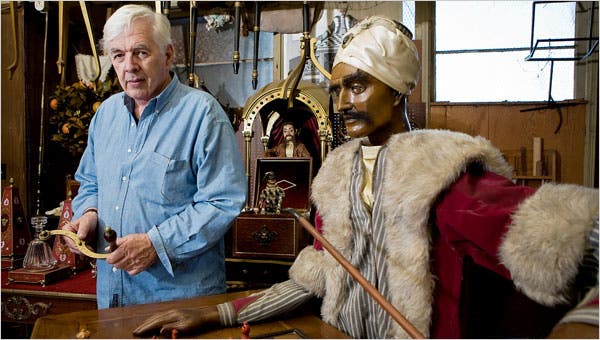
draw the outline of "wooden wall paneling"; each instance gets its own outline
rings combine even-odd
[[[585,133],[585,117],[586,103],[582,101],[570,101],[569,106],[561,107],[562,117],[562,124],[558,133],[554,133],[559,123],[559,117],[556,109],[548,109],[524,112],[522,110],[541,106],[545,103],[516,103],[460,104],[438,103],[432,104],[430,112],[430,128],[446,129],[463,132],[472,135],[480,135],[488,139],[501,150],[517,150],[524,146],[530,152],[533,148],[533,137],[543,137],[543,148],[556,150],[558,167],[557,171],[559,182],[579,184],[583,184],[583,172]]]
[[[430,111],[428,123],[428,128],[433,129],[446,129],[447,125],[446,114],[448,106],[446,105],[439,104],[437,105],[430,105]]]
[[[538,111],[521,112],[522,109],[531,108],[532,105],[516,105],[509,106],[500,106],[490,112],[490,139],[494,145],[501,149],[518,149],[524,146],[528,150],[533,150],[533,137],[543,137],[543,149],[552,149],[557,150],[559,182],[583,184],[583,165],[585,120],[585,104],[561,108],[563,119],[562,125],[558,133],[554,133],[559,121],[558,115],[555,109],[550,109]]]
[[[39,213],[43,214],[45,210],[56,207],[55,202],[49,205],[47,197],[55,192],[52,188],[53,181],[47,177],[48,168],[46,161],[51,158],[47,152],[49,144],[48,132],[48,105],[49,97],[59,80],[56,70],[56,65],[58,45],[57,40],[57,21],[56,4],[48,3],[48,41],[46,49],[46,73],[44,90],[44,131],[40,131],[42,112],[41,108],[44,68],[44,42],[46,19],[46,14],[40,12],[35,9],[33,3],[21,2],[24,9],[24,19],[27,24],[24,29],[24,73],[26,81],[24,95],[27,99],[25,103],[26,125],[26,149],[27,165],[26,169],[28,186],[29,216],[35,215],[37,211],[38,168],[40,140],[40,133],[44,133],[44,147],[43,164],[41,169]],[[64,177],[60,184],[56,189],[64,187]]]
[[[480,135],[489,139],[488,118],[489,105],[475,105],[455,106],[453,105],[448,108],[446,115],[446,123],[447,129],[464,132],[470,135]]]
[[[24,102],[25,125],[23,130],[25,135],[24,143],[26,163],[24,171],[28,190],[22,192],[28,197],[22,199],[28,203],[28,215],[36,214],[36,207],[40,135],[42,90],[44,49],[45,14],[36,10],[32,2],[21,2],[19,6],[24,10],[22,20],[28,23],[23,29],[23,67],[25,87],[18,98],[27,98]],[[74,174],[80,159],[71,155],[55,143],[51,142],[52,127],[48,123],[51,113],[48,103],[62,77],[57,73],[58,43],[58,6],[56,2],[48,2],[48,22],[44,100],[44,148],[42,172],[40,182],[41,188],[40,213],[55,208],[64,198],[64,188],[66,176]],[[65,24],[67,28],[69,44],[65,49],[66,66],[64,71],[67,86],[78,80],[74,58],[76,53],[91,54],[91,49],[80,8],[76,2],[71,3],[65,2]],[[91,2],[87,6],[93,28],[96,44],[101,37],[107,7],[110,3]],[[3,30],[2,49],[4,54],[5,35]],[[8,97],[11,101],[16,98]]]
[[[1,22],[1,52],[2,64],[1,79],[2,83],[1,92],[1,130],[1,161],[4,166],[4,173],[2,173],[2,187],[7,186],[11,177],[15,179],[15,184],[19,189],[24,210],[27,211],[27,196],[28,188],[26,174],[26,124],[24,91],[25,87],[24,74],[23,24],[23,8],[15,3],[17,44],[18,52],[17,66],[11,80],[7,68],[14,59],[15,49],[13,41],[12,21],[9,9],[2,9]]]
[[[411,92],[411,96],[408,96],[407,101],[410,103],[421,103],[422,101],[422,84],[423,74],[421,71],[419,74],[419,78],[415,87]],[[413,40],[417,49],[419,57],[423,56],[422,55],[422,41],[420,40]]]

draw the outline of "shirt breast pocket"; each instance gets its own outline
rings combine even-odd
[[[154,152],[152,156],[154,163],[158,164],[161,174],[160,187],[161,196],[168,202],[177,204],[191,202],[196,189],[195,177],[191,169],[191,166],[188,160],[176,160]]]

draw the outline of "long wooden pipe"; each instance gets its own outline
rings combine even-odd
[[[293,215],[300,223],[316,240],[320,242],[323,246],[342,266],[375,300],[412,338],[425,339],[424,335],[401,314],[363,275],[348,261],[318,232],[314,226],[292,208],[284,208],[283,210]]]

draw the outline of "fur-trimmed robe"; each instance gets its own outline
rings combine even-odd
[[[431,264],[435,262],[432,230],[439,231],[441,240],[452,224],[443,230],[429,224],[441,196],[446,196],[452,186],[462,178],[473,163],[480,164],[485,172],[499,178],[511,176],[511,169],[502,156],[486,139],[443,130],[420,130],[392,136],[388,142],[388,158],[383,181],[383,204],[389,281],[391,295],[390,302],[416,327],[426,336],[460,337],[458,326],[450,333],[431,332],[432,319],[451,317],[448,322],[459,322],[456,311],[447,315],[434,315],[434,290],[442,284],[435,275]],[[522,196],[511,203],[516,211],[506,219],[506,224],[499,233],[504,240],[498,240],[499,254],[487,254],[498,263],[491,265],[492,269],[512,278],[515,285],[532,299],[548,306],[567,300],[566,292],[576,273],[583,254],[587,233],[598,213],[598,191],[577,186],[545,184],[535,194],[533,189],[521,187]],[[353,139],[329,153],[313,182],[312,199],[322,220],[322,234],[347,259],[352,246],[349,190],[353,158],[362,141]],[[324,320],[335,326],[343,301],[342,286],[344,270],[327,251],[311,246],[301,252],[290,270],[290,278],[324,300],[321,309]],[[395,325],[391,336],[403,338],[408,336],[400,326]],[[454,254],[459,265],[463,254]],[[447,243],[447,250],[454,250],[452,243]],[[461,271],[461,267],[442,269]],[[467,242],[469,235],[456,244]],[[475,230],[478,225],[466,226]]]

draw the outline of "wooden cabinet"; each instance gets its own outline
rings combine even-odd
[[[282,208],[294,208],[308,219],[310,211],[309,201],[312,169],[312,160],[308,158],[258,158],[256,165],[256,175],[254,183],[253,200],[255,208],[242,212],[235,220],[226,240],[228,246],[226,265],[228,286],[230,290],[267,287],[274,283],[288,280],[288,270],[299,252],[310,243],[310,236],[291,214],[283,212],[279,214],[271,213],[261,213],[258,202],[260,193],[265,187],[264,175],[268,172],[274,172],[277,176],[277,185],[284,190],[285,195],[282,202]]]
[[[293,260],[301,249],[308,243],[308,235],[291,214],[280,215],[257,215],[253,213],[242,213],[235,221],[232,231],[233,240],[232,257],[237,258],[260,258]]]
[[[44,316],[79,311],[97,309],[97,305],[95,292],[96,280],[89,268],[67,279],[43,286],[36,284],[7,283],[7,271],[2,272],[1,306],[2,314],[2,332],[3,338],[28,338],[31,328],[37,319]]]
[[[231,247],[228,251],[226,262],[228,290],[265,288],[275,283],[284,281],[288,279],[288,271],[298,253],[311,242],[309,235],[292,215],[285,214],[262,215],[251,212],[241,213],[235,221],[228,237]]]
[[[292,263],[291,261],[242,258],[235,258],[231,257],[226,259],[227,277],[227,286],[229,291],[233,291],[251,289],[267,288],[276,283],[284,281],[288,278],[288,271]]]

